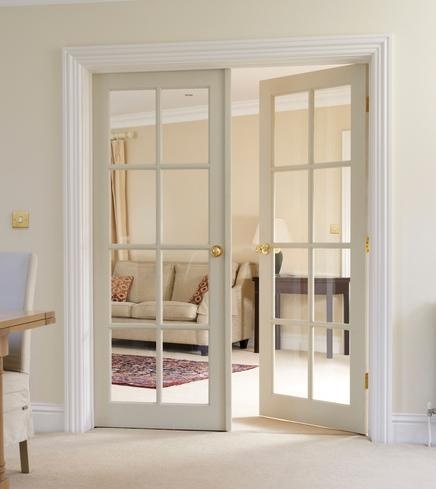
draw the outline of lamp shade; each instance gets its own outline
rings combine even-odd
[[[290,240],[290,235],[286,221],[282,218],[275,218],[274,223],[274,242],[289,242]]]
[[[273,241],[276,242],[283,243],[291,241],[289,230],[285,219],[281,218],[274,218],[274,237]],[[258,223],[255,233],[253,237],[253,244],[259,244],[259,225]]]

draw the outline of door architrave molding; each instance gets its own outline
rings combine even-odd
[[[63,49],[63,176],[64,232],[64,326],[65,430],[69,432],[84,432],[94,427],[93,374],[93,320],[92,297],[93,290],[92,235],[92,73],[157,71],[285,65],[368,63],[370,103],[369,122],[368,175],[368,227],[371,240],[371,256],[369,268],[369,298],[368,321],[370,387],[368,404],[369,434],[373,441],[385,443],[391,441],[392,423],[392,399],[391,268],[389,256],[391,217],[390,165],[391,141],[390,129],[391,39],[390,35],[370,35],[366,36],[339,36],[226,41],[209,41],[151,44],[69,47]],[[230,379],[230,325],[226,330],[229,346],[227,353],[227,373]],[[227,408],[227,426],[231,427],[231,406]],[[226,391],[230,400],[230,381]],[[226,164],[230,165],[229,150]],[[230,236],[226,236],[226,242],[230,243]]]

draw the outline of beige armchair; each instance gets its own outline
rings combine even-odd
[[[9,337],[9,354],[4,360],[3,391],[4,397],[3,401],[4,415],[4,440],[5,444],[19,443],[21,467],[22,473],[29,473],[28,445],[27,441],[33,432],[31,413],[29,380],[30,368],[30,330],[19,333],[12,333]],[[36,278],[37,261],[36,256],[30,253],[14,253],[0,252],[0,309],[4,311],[32,310]]]

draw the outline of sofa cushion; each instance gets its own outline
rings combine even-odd
[[[127,318],[131,317],[131,310],[134,303],[130,302],[112,302],[112,317],[118,317]]]
[[[197,289],[198,285],[204,276],[208,274],[208,263],[179,263],[175,265],[175,277],[172,297],[172,301],[187,302],[190,300]]]
[[[166,321],[191,321],[196,319],[197,313],[197,305],[185,302],[169,301],[163,301],[163,319]],[[156,315],[156,303],[153,301],[147,301],[139,304],[134,304],[132,307],[132,317],[136,319],[155,319]]]
[[[155,264],[154,262],[119,261],[115,264],[113,276],[123,276],[130,275],[134,277],[132,285],[129,291],[127,301],[136,303],[155,300],[155,279],[156,275]],[[167,263],[163,265],[163,299],[168,301],[171,297],[172,287],[173,285],[174,265]]]
[[[133,276],[113,276],[111,282],[112,290],[111,288],[112,302],[126,302],[129,291],[133,280]]]

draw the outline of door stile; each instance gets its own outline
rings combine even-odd
[[[158,86],[156,90],[156,133],[155,137],[156,155],[156,272],[156,286],[155,290],[156,304],[156,378],[156,401],[157,405],[162,405],[163,377],[163,332],[161,326],[163,322],[163,289],[162,284],[163,268],[162,245],[162,208],[163,204],[162,199],[162,175],[161,171],[162,157],[162,136],[161,113],[161,90]]]
[[[308,251],[308,296],[307,294],[309,320],[308,327],[308,369],[307,373],[308,377],[308,398],[313,399],[313,381],[314,359],[314,329],[313,325],[314,319],[314,253],[312,246],[304,246]],[[313,217],[314,213],[313,208],[314,178],[313,177],[314,151],[314,89],[309,90],[308,105],[308,197],[308,243],[312,244],[314,240]]]

